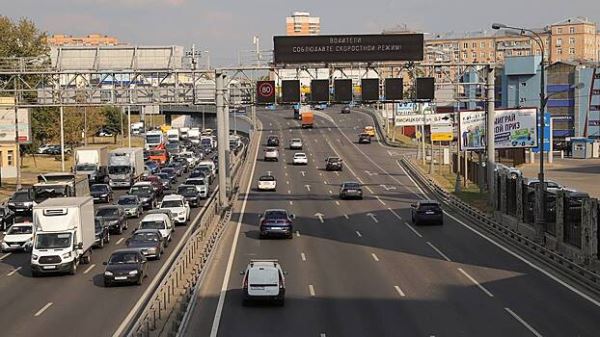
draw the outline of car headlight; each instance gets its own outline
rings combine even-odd
[[[67,253],[62,254],[62,258],[65,259],[66,259],[71,257],[71,252],[67,252]]]
[[[10,206],[14,207],[16,205],[12,202],[10,202],[9,201],[8,206]]]
[[[155,253],[157,250],[157,248],[155,247],[151,247],[146,250],[150,253]]]
[[[31,255],[32,260],[37,260],[38,259],[38,255],[34,254]]]
[[[113,273],[109,271],[105,271],[104,274],[106,276],[113,276]]]
[[[108,196],[108,194],[102,194],[101,197],[104,198]]]
[[[137,270],[133,270],[129,272],[129,275],[137,275],[138,273],[138,271]]]

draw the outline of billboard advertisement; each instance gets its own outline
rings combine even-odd
[[[15,143],[15,112],[14,108],[6,108],[0,107],[0,143]],[[19,143],[22,144],[28,144],[32,142],[30,120],[30,114],[29,109],[19,108],[17,113],[18,121]]]
[[[371,35],[331,35],[309,36],[274,36],[274,64],[282,64],[322,63],[339,62],[365,62],[388,61],[422,61],[424,41],[423,34],[376,34]]]
[[[536,123],[537,109],[534,108],[530,109],[516,109],[496,110],[495,114],[494,127],[495,137],[494,135],[496,149],[517,148],[529,148],[537,146],[537,132]],[[460,146],[461,150],[483,150],[486,146],[486,111],[467,111],[465,112],[460,112],[459,122]]]

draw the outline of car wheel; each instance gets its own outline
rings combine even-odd
[[[77,270],[77,262],[75,259],[71,264],[69,271],[70,276],[71,275],[75,275]]]
[[[142,286],[144,275],[144,273],[141,273],[136,283],[136,285],[140,286],[141,284]]]

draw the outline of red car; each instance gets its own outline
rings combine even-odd
[[[150,175],[143,178],[143,181],[146,181],[151,183],[154,190],[157,194],[157,195],[162,196],[164,193],[165,188],[164,187],[162,180],[160,177],[154,175]]]

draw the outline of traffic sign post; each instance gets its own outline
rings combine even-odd
[[[275,104],[275,81],[257,81],[256,86],[257,90],[256,101],[257,104]]]

